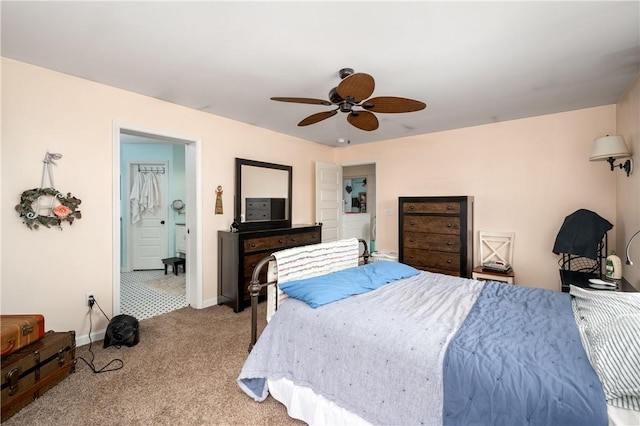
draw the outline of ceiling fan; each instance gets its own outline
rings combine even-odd
[[[385,96],[381,97],[369,98],[375,89],[375,81],[371,75],[363,73],[356,73],[350,68],[342,68],[338,74],[342,81],[329,92],[329,101],[320,99],[291,97],[270,97],[271,100],[296,103],[323,105],[327,106],[336,105],[335,109],[310,115],[299,122],[297,126],[305,126],[319,122],[335,115],[339,112],[348,113],[347,119],[350,124],[362,130],[371,131],[379,127],[378,119],[373,112],[380,113],[401,113],[418,111],[425,108],[426,104],[420,101],[406,98]],[[354,109],[356,106],[363,109]]]

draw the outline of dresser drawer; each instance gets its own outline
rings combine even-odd
[[[458,235],[460,234],[460,218],[455,216],[450,217],[444,216],[410,216],[408,215],[403,218],[403,228],[404,232],[421,232]]]
[[[264,258],[271,254],[267,252],[265,253],[261,253],[249,254],[244,256],[244,276],[250,278],[256,265]],[[262,282],[266,281],[266,275],[267,267],[262,267],[260,279]]]
[[[302,245],[306,245],[310,244],[319,243],[321,238],[319,232],[307,232],[309,233],[304,233],[289,235],[287,237],[287,245],[291,247]]]
[[[456,272],[460,270],[460,258],[459,254],[453,253],[446,253],[428,250],[405,248],[403,258],[404,262],[419,269],[430,268],[436,268],[440,270]]]
[[[279,236],[275,236],[256,238],[251,238],[244,241],[244,252],[247,253],[265,250],[285,248],[287,244],[287,238],[284,234]]]
[[[421,213],[452,214],[459,214],[461,211],[460,202],[405,202],[403,205],[403,213]]]
[[[461,248],[461,244],[458,235],[452,234],[435,234],[420,232],[405,232],[403,238],[404,248],[418,248],[442,252],[459,253]]]

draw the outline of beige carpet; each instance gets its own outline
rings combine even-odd
[[[140,321],[140,343],[134,347],[108,348],[103,350],[101,341],[93,345],[96,368],[101,368],[114,358],[121,358],[124,362],[124,369],[95,375],[83,361],[78,360],[76,372],[2,424],[7,426],[26,425],[274,425],[304,424],[287,416],[285,407],[270,397],[262,403],[255,402],[240,390],[236,383],[236,379],[247,356],[250,337],[250,308],[236,314],[227,306],[217,306],[199,310],[187,308]],[[88,345],[77,348],[77,355],[89,360]],[[264,326],[264,303],[260,303],[261,328]]]
[[[169,274],[162,277],[148,280],[142,282],[143,285],[154,290],[173,296],[184,295],[186,292],[186,274],[175,275],[173,274]]]

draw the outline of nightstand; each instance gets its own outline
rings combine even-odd
[[[614,289],[606,289],[594,288],[589,285],[589,279],[595,278],[599,279],[601,275],[594,273],[589,273],[565,270],[560,270],[562,292],[569,292],[570,288],[570,285],[592,290],[608,291],[631,292],[639,292],[629,282],[624,279],[618,280],[607,280],[610,281],[615,281],[618,285],[618,287]]]

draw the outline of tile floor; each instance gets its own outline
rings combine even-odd
[[[133,316],[139,320],[148,318],[176,310],[188,306],[185,295],[174,296],[153,290],[140,283],[148,279],[160,278],[164,276],[164,270],[148,270],[146,271],[137,271],[121,273],[120,291],[120,299],[121,313]]]

